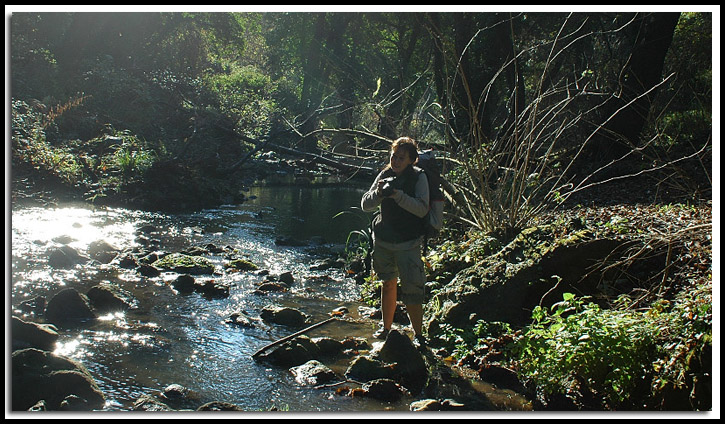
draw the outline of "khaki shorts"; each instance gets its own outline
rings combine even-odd
[[[421,255],[421,248],[420,244],[416,244],[413,248],[400,250],[387,248],[376,244],[373,253],[373,268],[378,277],[383,281],[388,281],[399,277],[400,283],[398,290],[398,299],[406,304],[424,304],[426,276],[424,266]]]

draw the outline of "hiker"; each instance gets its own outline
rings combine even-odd
[[[381,328],[373,335],[377,338],[385,339],[391,328],[398,298],[405,304],[415,335],[415,342],[421,347],[425,347],[425,339],[422,333],[423,304],[426,276],[421,255],[422,251],[424,221],[429,209],[429,189],[427,177],[423,171],[414,165],[418,158],[417,143],[409,137],[401,137],[394,141],[391,148],[389,162],[379,174],[368,191],[362,197],[361,206],[364,211],[371,212],[380,207],[380,212],[373,220],[373,269],[382,281],[381,306],[383,321]],[[400,279],[400,287],[398,291],[398,279]]]

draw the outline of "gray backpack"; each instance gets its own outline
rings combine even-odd
[[[442,178],[432,149],[419,152],[419,157],[416,166],[422,169],[426,174],[429,186],[429,210],[425,224],[425,230],[424,235],[426,239],[437,235],[443,225],[443,218],[444,198],[441,186]]]

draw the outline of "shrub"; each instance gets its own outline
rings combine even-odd
[[[675,303],[660,302],[647,311],[605,310],[584,298],[576,298],[572,293],[566,293],[563,300],[549,309],[538,307],[532,313],[533,323],[515,342],[511,351],[521,376],[534,384],[539,392],[547,395],[589,390],[599,396],[609,409],[637,409],[663,406],[663,389],[687,386],[689,392],[695,381],[692,376],[695,371],[705,375],[712,370],[706,358],[707,346],[712,344],[711,305],[706,290],[698,290]],[[707,405],[707,401],[691,399],[692,406]]]

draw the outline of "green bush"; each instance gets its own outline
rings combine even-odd
[[[234,67],[229,73],[212,75],[205,80],[205,84],[210,93],[217,99],[219,111],[224,115],[230,117],[235,121],[236,130],[251,137],[257,138],[267,133],[271,125],[271,115],[277,107],[272,98],[274,87],[270,77],[264,74],[252,66]]]
[[[584,385],[604,396],[613,407],[624,404],[641,379],[647,374],[655,357],[655,341],[660,334],[653,321],[643,319],[641,312],[604,310],[594,303],[586,303],[585,298],[579,299],[570,293],[566,293],[563,301],[549,309],[538,307],[532,313],[534,322],[516,343],[520,372],[527,378],[535,382],[537,388],[548,394],[568,391]]]
[[[564,295],[564,300],[549,309],[538,307],[532,313],[533,323],[514,343],[511,353],[521,377],[535,384],[537,391],[548,395],[588,389],[600,396],[610,409],[662,407],[664,390],[681,389],[693,396],[694,375],[710,375],[711,363],[706,356],[712,345],[711,293],[706,285],[673,302],[662,301],[645,311],[602,309],[596,304],[568,293]],[[694,408],[708,404],[706,399],[689,399]]]

